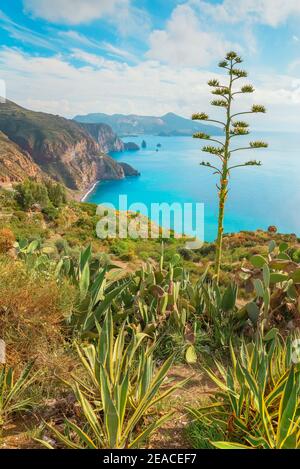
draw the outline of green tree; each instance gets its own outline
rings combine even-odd
[[[52,182],[53,181],[49,181],[46,185],[47,190],[50,201],[54,207],[59,207],[64,204],[66,203],[66,192],[65,188],[61,184]]]
[[[229,52],[226,56],[224,60],[219,63],[219,67],[227,71],[229,78],[227,84],[220,84],[218,79],[209,80],[208,84],[212,89],[212,94],[217,97],[211,102],[211,105],[224,108],[225,114],[224,122],[219,120],[212,119],[205,113],[197,113],[192,116],[192,120],[198,120],[217,123],[221,125],[225,135],[224,142],[212,137],[205,133],[197,133],[192,137],[214,142],[218,145],[207,145],[202,148],[203,151],[215,156],[220,160],[219,164],[213,165],[209,162],[202,161],[201,165],[212,169],[214,173],[219,175],[220,181],[219,186],[217,183],[219,201],[218,228],[216,247],[215,272],[216,281],[219,281],[222,250],[224,215],[225,205],[228,193],[228,182],[232,170],[239,167],[248,166],[261,166],[261,161],[251,160],[245,163],[230,165],[230,159],[233,153],[238,151],[255,149],[260,148],[265,148],[269,145],[262,141],[252,141],[248,145],[238,148],[234,146],[233,141],[235,137],[249,134],[249,124],[241,120],[237,120],[238,116],[245,114],[264,113],[267,111],[263,105],[253,105],[251,109],[244,112],[232,112],[232,105],[235,98],[238,94],[254,93],[253,85],[245,84],[238,88],[234,86],[236,81],[247,77],[247,72],[239,68],[239,64],[242,63],[242,59],[234,52]]]
[[[17,185],[15,188],[16,199],[21,208],[25,210],[29,210],[33,204],[39,204],[43,208],[49,205],[49,199],[47,190],[46,186],[42,183],[40,183],[30,179],[28,179],[23,182]]]

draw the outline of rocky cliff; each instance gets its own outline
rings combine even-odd
[[[97,180],[106,179],[120,179],[125,177],[123,168],[111,158],[105,155],[103,149],[105,145],[104,137],[102,133],[102,147],[99,143],[99,138],[96,140],[89,132],[76,122],[54,115],[38,112],[30,111],[19,106],[14,103],[8,101],[0,106],[0,130],[12,141],[18,146],[21,152],[30,156],[33,162],[45,173],[64,184],[69,188],[75,190],[84,190]],[[26,164],[23,171],[26,178]],[[109,133],[109,128],[105,131]]]
[[[130,176],[139,176],[140,174],[136,169],[132,168],[129,164],[122,162],[118,164],[122,167],[122,168],[124,172],[125,177]]]
[[[13,142],[4,134],[0,131],[0,183],[4,185],[9,185],[20,182],[24,179],[24,174],[28,177],[32,177],[36,179],[42,179],[43,175],[41,170],[34,162],[29,154],[21,150],[21,148]]]
[[[88,132],[99,145],[102,152],[106,153],[113,152],[117,152],[124,151],[125,147],[124,143],[122,141],[112,129],[109,125],[103,124],[80,124],[82,128]]]

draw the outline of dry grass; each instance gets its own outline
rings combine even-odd
[[[5,253],[9,251],[13,246],[15,242],[15,238],[14,234],[10,228],[8,228],[4,227],[0,229],[0,253]]]
[[[70,372],[76,364],[74,363],[73,352],[66,342],[66,333],[64,329],[63,316],[68,314],[73,305],[74,292],[72,287],[66,283],[58,286],[55,279],[35,275],[27,271],[23,263],[2,257],[0,263],[0,337],[5,340],[7,351],[7,363],[18,369],[30,360],[35,358],[35,366],[40,372],[42,376],[40,380],[40,392],[47,395],[51,395],[51,389],[57,385],[58,377],[67,378]]]

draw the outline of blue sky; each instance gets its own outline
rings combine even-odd
[[[234,49],[241,53],[245,61],[245,66],[249,72],[249,82],[254,83],[257,93],[250,99],[266,105],[269,111],[259,122],[254,122],[255,128],[298,130],[300,122],[300,0],[152,0],[151,0],[1,0],[0,5],[1,39],[0,56],[0,79],[5,80],[8,97],[29,108],[60,114],[70,117],[80,113],[96,112],[117,113],[115,112],[161,115],[170,111],[186,116],[194,112],[208,109],[209,101],[207,79],[220,73],[216,65],[227,50]],[[243,106],[251,104],[249,98]]]

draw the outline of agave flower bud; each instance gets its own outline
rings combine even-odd
[[[233,69],[232,71],[232,75],[233,75],[239,78],[246,78],[248,75],[246,71],[245,70],[237,69]]]
[[[252,141],[254,142],[250,142],[250,147],[253,148],[267,148],[268,146],[269,145],[265,142],[261,141]]]
[[[264,106],[260,105],[253,105],[251,111],[254,113],[264,113],[266,112],[266,108]]]
[[[249,124],[243,121],[236,121],[232,123],[233,127],[245,128],[249,127]]]
[[[208,81],[208,85],[212,87],[215,87],[219,86],[219,81],[216,79],[212,79]]]
[[[228,107],[228,105],[227,101],[223,100],[213,100],[212,102],[211,100],[211,105],[215,106],[224,107]]]
[[[245,166],[260,166],[262,165],[261,161],[253,160],[251,160],[247,162],[246,161]]]
[[[198,132],[198,133],[193,134],[193,138],[196,138],[209,140],[211,137],[207,134],[202,132]]]
[[[253,93],[255,91],[253,86],[251,85],[245,85],[241,87],[241,92],[244,93]]]
[[[196,113],[192,115],[192,120],[208,120],[209,116],[205,113]]]
[[[212,91],[212,94],[217,95],[224,96],[229,94],[229,89],[224,87],[225,88],[218,88]]]
[[[225,59],[224,61],[219,62],[218,66],[221,68],[224,68],[228,67],[229,64],[228,63]]]
[[[213,146],[204,146],[202,149],[203,152],[207,152],[216,155],[221,155],[223,154],[223,150],[222,148],[218,148]]]
[[[231,132],[232,135],[247,135],[249,134],[249,130],[246,129],[248,128],[242,127],[234,127],[232,131]]]

